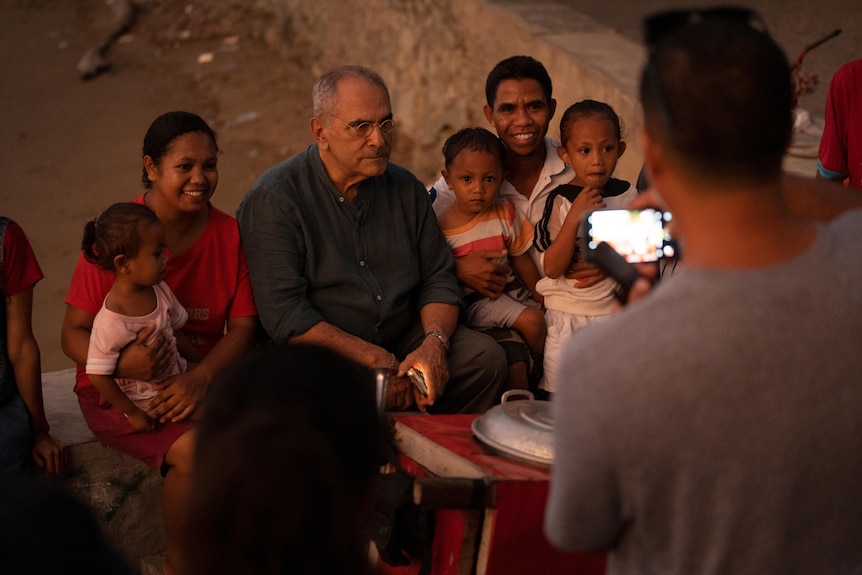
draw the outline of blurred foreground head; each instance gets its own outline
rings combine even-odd
[[[767,181],[780,176],[782,158],[792,133],[792,88],[790,68],[784,52],[767,33],[759,15],[745,8],[721,7],[695,10],[674,10],[658,13],[645,20],[644,29],[649,58],[641,78],[640,95],[644,111],[646,133],[674,158],[679,169],[693,171],[707,178],[713,177]]]
[[[359,527],[371,508],[374,479],[383,460],[383,430],[376,406],[374,381],[369,371],[330,351],[314,346],[276,345],[246,361],[212,384],[198,432],[192,523],[189,532],[190,557],[195,558],[195,573],[256,574],[356,574],[368,572],[368,539]]]
[[[132,575],[137,572],[103,535],[101,527],[89,507],[61,485],[26,475],[0,473],[0,571],[5,575],[63,575],[69,573],[85,573],[95,575]]]

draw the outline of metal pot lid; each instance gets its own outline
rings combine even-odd
[[[553,421],[550,409],[551,405],[550,401],[536,401],[528,390],[512,390],[504,394],[501,404],[493,407],[472,422],[472,432],[478,440],[500,454],[528,462],[548,466],[552,463],[554,455],[553,448]],[[527,399],[510,399],[517,395]]]

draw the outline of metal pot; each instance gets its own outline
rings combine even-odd
[[[397,374],[397,370],[389,368],[376,367],[378,368],[371,368],[371,372],[375,380],[376,392],[376,400],[378,415],[382,416],[385,412],[388,385],[389,379]]]
[[[548,466],[552,463],[554,455],[553,448],[553,421],[550,409],[552,402],[534,400],[531,392],[524,390],[511,390],[503,394],[501,404],[493,407],[472,422],[472,432],[478,440],[500,454],[531,463]],[[516,396],[520,396],[527,399],[510,399]]]

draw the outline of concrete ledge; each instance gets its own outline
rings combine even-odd
[[[161,498],[162,478],[158,471],[131,457],[100,444],[86,426],[74,393],[75,369],[42,374],[45,407],[52,433],[69,447],[70,463],[63,485],[90,506],[106,537],[133,565],[138,565],[143,573],[160,573],[165,546]]]

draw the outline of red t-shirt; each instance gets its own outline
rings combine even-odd
[[[2,286],[5,297],[11,297],[31,287],[41,280],[44,276],[29,242],[23,230],[17,223],[10,221],[7,226],[2,242],[3,250],[3,264],[0,268],[2,275]]]
[[[833,174],[846,177],[850,185],[862,189],[862,58],[845,64],[837,70],[831,81],[825,105],[824,128],[821,139],[818,157],[820,166]]]
[[[201,237],[183,254],[175,256],[168,251],[169,259],[164,279],[188,313],[189,318],[182,330],[202,353],[207,354],[224,335],[227,319],[257,315],[245,257],[241,247],[239,230],[235,219],[210,205],[209,221]],[[101,308],[105,297],[113,284],[114,275],[90,263],[80,253],[65,302],[95,316]],[[78,365],[76,389],[90,384],[82,367]],[[143,204],[143,195],[132,201]]]

